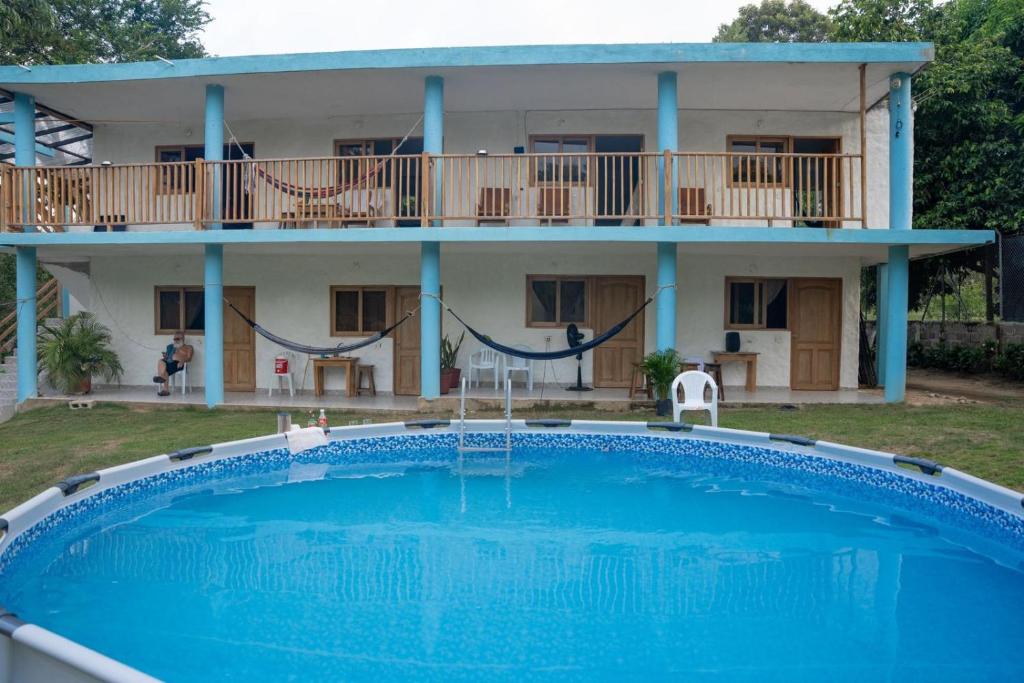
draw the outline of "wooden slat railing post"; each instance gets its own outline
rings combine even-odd
[[[430,154],[424,151],[421,155],[421,191],[422,195],[420,200],[421,222],[421,227],[428,227],[430,223],[431,203],[430,199],[433,185],[431,177],[431,165]]]
[[[193,204],[193,212],[194,228],[197,230],[203,230],[203,225],[205,202],[205,173],[204,160],[200,158],[195,160],[193,170],[193,189],[194,193]]]

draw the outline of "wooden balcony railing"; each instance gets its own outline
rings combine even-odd
[[[218,223],[228,227],[288,228],[370,226],[521,225],[596,225],[737,224],[826,227],[862,226],[867,203],[862,186],[862,156],[845,154],[663,153],[419,155],[206,161],[62,167],[4,168],[0,181],[0,228],[19,231],[27,224],[46,232],[73,228],[117,230],[146,225],[205,228]]]

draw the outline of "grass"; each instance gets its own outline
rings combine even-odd
[[[100,405],[91,410],[71,411],[62,406],[42,408],[22,413],[0,427],[0,511],[6,510],[69,475],[90,471],[181,448],[266,434],[275,430],[276,411],[205,410],[201,408],[145,409],[112,404]],[[776,406],[722,409],[719,424],[724,427],[797,434],[871,448],[927,457],[1018,490],[1024,490],[1024,420],[1019,419],[1024,405],[1014,400],[1001,403],[912,407],[896,406],[809,406],[785,412]],[[554,416],[593,419],[653,419],[650,412],[621,413],[565,408],[547,408],[536,411],[517,411],[516,417]],[[423,417],[424,413],[328,412],[331,425],[340,425]],[[499,417],[499,411],[474,413],[473,417]]]

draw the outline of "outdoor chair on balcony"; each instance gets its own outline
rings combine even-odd
[[[511,189],[503,187],[482,187],[479,191],[479,199],[476,210],[478,225],[507,225],[511,214]]]
[[[567,224],[570,213],[571,194],[569,188],[557,188],[541,187],[538,193],[538,207],[537,214],[547,225],[560,224]]]
[[[678,215],[687,216],[677,221],[682,224],[697,224],[710,225],[710,217],[713,211],[712,205],[706,202],[705,187],[680,187],[679,191],[678,206]],[[708,216],[708,218],[698,218],[701,216]]]

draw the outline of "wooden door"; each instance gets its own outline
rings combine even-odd
[[[632,363],[641,361],[644,351],[644,316],[642,312],[624,329],[617,336],[593,350],[593,382],[595,387],[628,387],[631,379]],[[600,334],[625,318],[642,304],[644,299],[645,279],[641,276],[600,276],[593,279],[591,310],[593,314],[593,326],[596,334]]]
[[[252,328],[225,305],[223,314],[224,328],[224,388],[229,391],[255,391],[256,384],[255,369],[255,334]],[[255,319],[255,287],[223,287],[224,297],[249,318]]]
[[[791,388],[803,390],[835,390],[839,388],[839,379],[842,321],[842,282],[838,279],[825,279],[797,278],[790,281],[791,373]]]
[[[393,390],[396,395],[420,395],[420,316],[416,315],[397,328],[392,334],[394,342],[393,381]],[[405,315],[407,311],[415,310],[420,304],[420,287],[396,287],[394,299],[394,319],[396,320]]]

